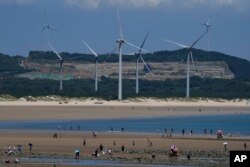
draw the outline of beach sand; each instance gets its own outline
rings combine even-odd
[[[34,144],[31,157],[70,158],[74,158],[74,149],[81,149],[81,159],[97,159],[91,155],[95,149],[101,144],[114,150],[113,156],[102,156],[98,159],[120,161],[134,164],[135,163],[169,165],[180,165],[216,167],[225,166],[229,166],[228,162],[229,158],[229,150],[244,150],[244,143],[250,144],[250,138],[228,138],[221,140],[217,140],[215,135],[211,136],[207,135],[195,136],[178,136],[174,134],[172,138],[162,138],[161,134],[119,133],[98,133],[98,138],[93,138],[92,133],[62,131],[56,133],[62,133],[62,138],[55,139],[51,136],[55,131],[0,130],[0,167],[10,166],[27,167],[48,167],[53,165],[39,164],[13,164],[7,165],[2,163],[4,160],[19,157],[29,157],[28,143]],[[187,116],[242,114],[250,114],[250,105],[247,100],[239,101],[212,101],[208,100],[200,101],[157,100],[147,99],[134,101],[105,101],[91,100],[79,101],[75,100],[59,101],[37,101],[33,102],[21,101],[0,101],[0,121],[19,120],[66,120],[101,119],[132,118],[144,118],[176,116]],[[19,145],[23,145],[24,150],[24,154],[19,156],[14,155],[9,157],[4,153],[4,148],[8,145]],[[173,143],[179,148],[180,156],[176,159],[171,159],[168,157],[169,149]],[[191,151],[191,161],[187,161],[186,154]],[[228,142],[228,150],[224,152],[224,147],[223,142]],[[120,150],[123,144],[126,149],[125,153]],[[153,143],[152,147],[148,145],[148,138]],[[85,139],[87,144],[83,147],[83,139]],[[134,139],[135,146],[132,145]],[[152,159],[152,155],[157,156]],[[63,165],[69,167],[71,165]],[[113,144],[115,140],[116,145]]]
[[[104,147],[112,148],[114,152],[112,157],[108,155],[101,155],[99,159],[110,160],[118,160],[129,163],[138,163],[138,159],[140,159],[140,163],[151,164],[160,164],[164,165],[169,164],[182,164],[186,161],[192,165],[197,164],[201,165],[206,163],[207,160],[214,160],[213,166],[220,165],[226,161],[228,161],[228,152],[231,150],[244,150],[243,144],[246,143],[250,146],[250,139],[228,138],[221,140],[217,140],[215,135],[189,136],[174,136],[171,138],[163,137],[159,134],[144,134],[118,133],[107,132],[99,133],[97,137],[93,138],[92,133],[86,132],[76,132],[62,131],[62,138],[53,139],[52,132],[46,131],[3,131],[2,129],[0,139],[0,162],[4,162],[4,159],[9,159],[17,157],[29,157],[29,152],[28,143],[33,143],[32,153],[32,157],[63,158],[74,158],[74,149],[80,149],[81,159],[97,159],[91,155],[95,149],[99,147],[101,143]],[[22,156],[16,155],[10,156],[10,157],[4,154],[4,148],[9,145],[17,145],[22,144],[24,153]],[[176,145],[180,151],[180,155],[178,159],[171,161],[168,156],[169,149],[172,144]],[[192,161],[187,161],[186,156],[189,151],[191,152],[191,157]],[[223,142],[228,142],[228,150],[224,151]],[[125,152],[120,151],[123,144],[125,147]],[[154,144],[151,146],[147,145],[149,140]],[[87,145],[83,146],[83,138],[86,142]],[[152,159],[151,155],[155,155],[156,159]],[[135,144],[133,147],[133,141],[134,140]],[[14,165],[18,167],[22,165]],[[114,139],[116,144],[114,146]]]
[[[214,101],[164,101],[148,99],[147,100],[133,101],[99,101],[95,100],[77,101],[60,101],[62,102],[54,101],[38,101],[34,102],[20,101],[0,101],[0,120],[43,120],[88,119],[102,119],[125,118],[146,118],[168,116],[180,116],[197,115],[236,114],[250,114],[250,105],[247,100],[238,102],[232,101],[222,101],[218,102]]]

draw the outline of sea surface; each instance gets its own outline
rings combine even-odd
[[[150,118],[141,118],[125,119],[89,120],[54,120],[46,121],[42,120],[38,121],[0,121],[0,129],[13,129],[36,130],[53,130],[92,131],[99,131],[103,132],[110,131],[116,131],[135,132],[164,133],[165,131],[170,132],[173,130],[173,133],[181,133],[184,128],[187,134],[192,128],[193,134],[203,134],[205,129],[207,129],[207,135],[212,131],[213,134],[217,132],[217,130],[222,130],[226,134],[241,135],[246,136],[250,135],[250,115],[242,115],[238,114],[234,115],[194,116],[172,117]]]

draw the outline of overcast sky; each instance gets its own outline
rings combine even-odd
[[[164,38],[172,40],[188,45],[194,41],[205,31],[205,27],[200,25],[210,19],[212,26],[210,34],[211,36],[211,50],[217,51],[244,58],[250,60],[250,56],[249,52],[250,46],[250,0],[0,0],[0,18],[1,22],[0,41],[0,52],[12,55],[21,55],[26,56],[30,50],[50,50],[46,44],[46,34],[42,31],[42,27],[46,25],[45,11],[47,11],[49,25],[50,24],[55,27],[55,31],[51,33],[51,37],[50,41],[58,51],[89,53],[80,40],[83,39],[87,41],[91,47],[99,53],[103,53],[108,52],[116,46],[115,41],[119,36],[116,10],[119,10],[123,29],[124,37],[133,44],[140,45],[146,33],[150,30],[150,34],[147,42],[145,45],[145,49],[152,51],[179,49],[177,47],[168,43],[164,42]],[[202,49],[207,49],[207,37],[205,36],[196,47]],[[129,53],[137,51],[125,45],[124,52]]]

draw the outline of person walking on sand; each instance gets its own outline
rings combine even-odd
[[[246,152],[247,150],[247,143],[244,143],[244,148]]]

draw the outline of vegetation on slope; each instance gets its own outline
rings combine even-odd
[[[102,77],[99,83],[99,92],[94,91],[94,80],[74,80],[64,81],[64,89],[61,93],[58,89],[59,82],[55,80],[36,79],[32,80],[21,78],[15,78],[14,75],[20,73],[28,71],[19,65],[19,62],[25,58],[19,56],[11,57],[7,55],[0,54],[0,94],[8,94],[15,97],[32,96],[37,96],[56,95],[70,97],[100,97],[106,99],[117,99],[118,80]],[[230,56],[216,52],[210,52],[194,49],[193,53],[195,61],[224,61],[228,64],[230,69],[234,72],[236,78],[231,80],[215,79],[203,79],[196,77],[191,77],[191,97],[198,97],[225,98],[229,99],[234,98],[250,98],[250,62],[243,59]],[[140,80],[140,94],[137,96],[150,97],[158,97],[162,98],[169,97],[185,97],[186,85],[185,79],[181,80],[149,81]],[[175,51],[166,51],[156,52],[152,54],[148,54],[142,55],[147,62],[153,62],[186,61],[186,50],[177,50]],[[54,53],[50,52],[31,51],[27,59],[28,61],[45,62],[52,61],[53,63],[58,59]],[[93,55],[87,54],[76,54],[62,53],[62,57],[67,61],[79,61],[82,63],[94,62],[95,60]],[[135,80],[123,80],[123,94],[124,98],[137,97],[135,93]],[[101,55],[98,61],[117,62],[119,57],[116,55],[111,55],[109,59],[107,59],[109,55]],[[124,55],[123,61],[134,62],[135,60],[135,55]]]

